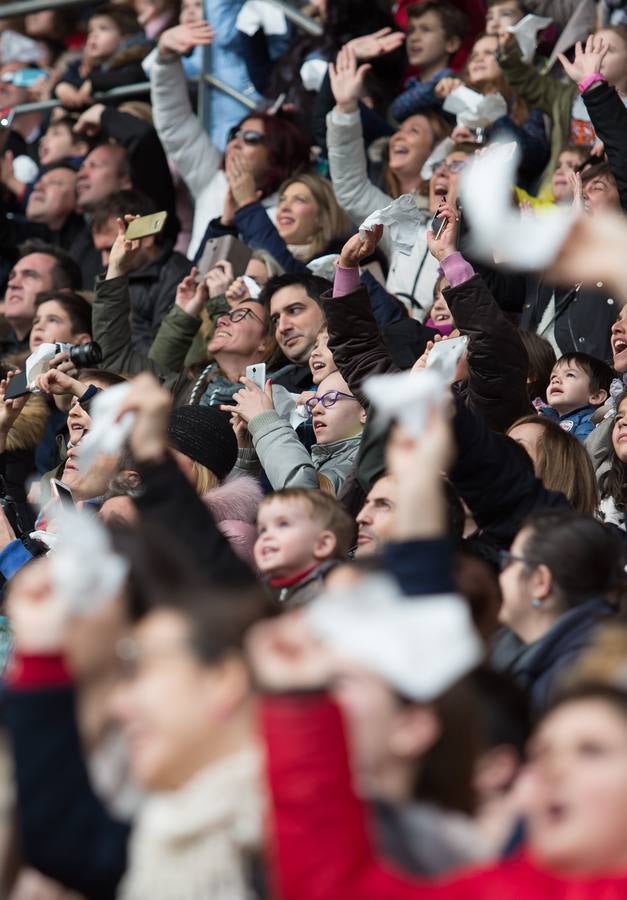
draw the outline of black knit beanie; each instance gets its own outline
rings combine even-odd
[[[214,407],[193,405],[176,408],[171,415],[168,433],[171,445],[182,453],[206,467],[222,482],[235,465],[237,457],[237,441],[229,420],[229,416]]]

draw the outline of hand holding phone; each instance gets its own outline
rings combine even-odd
[[[128,225],[126,229],[125,236],[125,240],[137,240],[146,237],[158,234],[163,230],[168,215],[167,211],[162,211],[157,213],[151,214],[133,219]]]
[[[257,363],[247,367],[245,373],[246,377],[256,385],[262,392],[265,388],[266,378],[266,363]]]

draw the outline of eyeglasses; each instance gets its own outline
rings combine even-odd
[[[532,566],[536,565],[529,560],[511,553],[511,552],[504,550],[500,550],[498,554],[499,567],[501,572],[505,571],[512,563],[519,562],[528,566]]]
[[[235,127],[229,132],[228,138],[228,142],[238,139],[251,146],[256,146],[265,142],[265,134],[256,130],[242,129]]]
[[[249,315],[265,326],[264,320],[254,313],[252,309],[245,307],[226,311],[226,310],[214,313],[211,317],[214,326],[220,319],[225,317],[229,319],[233,324],[241,321]]]
[[[447,171],[451,174],[456,174],[462,171],[467,166],[468,162],[467,160],[454,160],[449,163],[443,160],[433,165],[432,170],[434,174],[443,169]]]
[[[359,402],[356,397],[339,391],[329,391],[320,396],[315,396],[306,401],[306,406],[311,416],[312,413],[319,402],[326,409],[331,408],[339,399],[345,399]]]

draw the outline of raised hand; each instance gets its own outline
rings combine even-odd
[[[239,380],[245,386],[233,396],[234,406],[221,405],[221,410],[237,415],[242,420],[247,423],[258,414],[273,410],[274,406],[272,396],[272,381],[267,380],[263,391],[248,378],[243,377]]]
[[[358,101],[362,95],[365,75],[371,68],[370,64],[357,65],[357,57],[350,45],[345,45],[338,53],[335,64],[329,63],[329,77],[338,110],[345,113],[355,112],[358,107]]]
[[[246,642],[247,654],[257,682],[263,690],[281,691],[312,689],[325,687],[337,672],[338,666],[333,654],[312,635],[303,612],[299,610],[286,613],[277,618],[258,623],[249,632]]]
[[[215,37],[215,32],[206,20],[201,20],[193,23],[172,27],[163,32],[159,38],[158,47],[160,56],[173,58],[187,53],[196,46],[209,45]]]
[[[440,262],[457,251],[457,238],[459,218],[457,210],[449,204],[445,202],[437,209],[437,216],[446,219],[446,223],[443,229],[437,237],[431,229],[427,233],[427,243],[432,256]]]
[[[355,38],[348,42],[347,46],[351,48],[358,60],[369,60],[390,53],[404,45],[406,37],[403,31],[392,32],[391,27],[386,27],[374,33]]]
[[[226,293],[227,290],[234,280],[234,273],[231,263],[227,260],[220,260],[206,273],[205,280],[210,299],[214,299]]]
[[[199,318],[202,310],[209,297],[208,289],[205,279],[197,283],[198,268],[193,267],[189,274],[181,281],[177,287],[175,299],[175,305],[194,318]]]
[[[101,103],[96,103],[82,113],[74,126],[73,131],[78,134],[84,134],[92,137],[100,133],[102,115],[105,109],[105,105]]]
[[[574,61],[570,61],[562,54],[557,55],[566,73],[577,85],[588,75],[600,72],[603,60],[609,48],[603,37],[597,34],[590,34],[583,49],[580,41],[576,43]]]
[[[119,421],[128,413],[134,413],[135,417],[129,440],[129,445],[134,458],[139,463],[161,462],[166,454],[168,443],[168,428],[172,406],[172,397],[169,391],[161,386],[154,376],[147,373],[143,373],[131,381],[131,388],[121,405],[118,415]]]
[[[257,189],[250,165],[241,153],[234,150],[226,156],[226,174],[232,198],[237,209],[256,201],[262,196],[262,192]]]
[[[135,261],[141,248],[141,240],[126,240],[125,235],[127,225],[138,216],[126,215],[116,219],[117,227],[117,235],[111,249],[106,277],[108,279],[125,275],[133,269]]]
[[[441,79],[436,85],[434,89],[435,96],[442,100],[446,99],[452,91],[459,87],[464,83],[458,78],[449,76]]]
[[[15,399],[5,399],[6,391],[12,378],[15,373],[9,372],[6,378],[0,381],[0,450],[4,450],[7,435],[29,399],[29,393],[23,396]]]
[[[341,252],[338,263],[340,267],[347,268],[353,268],[358,266],[361,260],[369,256],[373,253],[382,237],[384,227],[381,225],[377,225],[370,231],[365,231],[363,236],[359,233],[352,236],[344,245]]]

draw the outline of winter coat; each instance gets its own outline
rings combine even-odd
[[[520,644],[505,668],[523,688],[529,691],[533,711],[539,715],[547,706],[562,674],[591,643],[595,631],[601,622],[614,614],[614,610],[605,598],[595,598],[572,608],[562,614],[542,637],[530,644]],[[506,636],[501,636],[496,643],[506,640]],[[495,663],[498,665],[498,648]]]
[[[521,320],[521,327],[535,332],[543,336],[539,329],[542,318],[554,294],[555,297],[555,310],[553,322],[555,341],[562,355],[577,352],[585,352],[602,360],[611,360],[610,329],[618,314],[618,304],[601,283],[599,289],[586,286],[567,288],[555,288],[539,281],[535,289],[525,303]]]
[[[627,876],[566,876],[551,872],[525,852],[513,858],[433,882],[401,875],[392,865],[380,858],[374,849],[365,806],[355,793],[340,709],[322,692],[266,696],[262,709],[262,725],[267,751],[267,766],[273,806],[273,831],[269,846],[281,900],[413,900],[599,900],[623,900],[627,894]]]
[[[571,412],[561,415],[554,410],[549,406],[540,408],[541,414],[558,422],[561,428],[574,436],[583,443],[595,427],[592,418],[598,410],[598,406],[588,405]]]
[[[257,469],[256,455],[274,491],[289,487],[302,487],[315,489],[321,486],[320,476],[329,481],[336,494],[350,471],[359,449],[361,435],[328,444],[314,444],[311,449],[311,455],[300,441],[292,427],[274,411],[270,410],[256,415],[249,421],[248,428],[253,441],[254,451],[243,449],[238,452],[238,469],[243,472]]]
[[[188,252],[189,259],[193,259],[209,222],[222,214],[228,184],[222,166],[223,155],[219,148],[211,139],[192,109],[184,72],[179,60],[167,60],[157,57],[151,71],[151,97],[155,126],[166,153],[181,175],[195,203],[193,227]],[[276,194],[263,200],[273,220],[276,214]],[[243,118],[245,111],[237,118]]]
[[[282,580],[276,580],[270,579],[270,586],[278,602],[285,608],[294,608],[306,605],[315,599],[324,591],[325,579],[328,573],[338,564],[338,559],[327,560],[314,568],[301,577]]]

